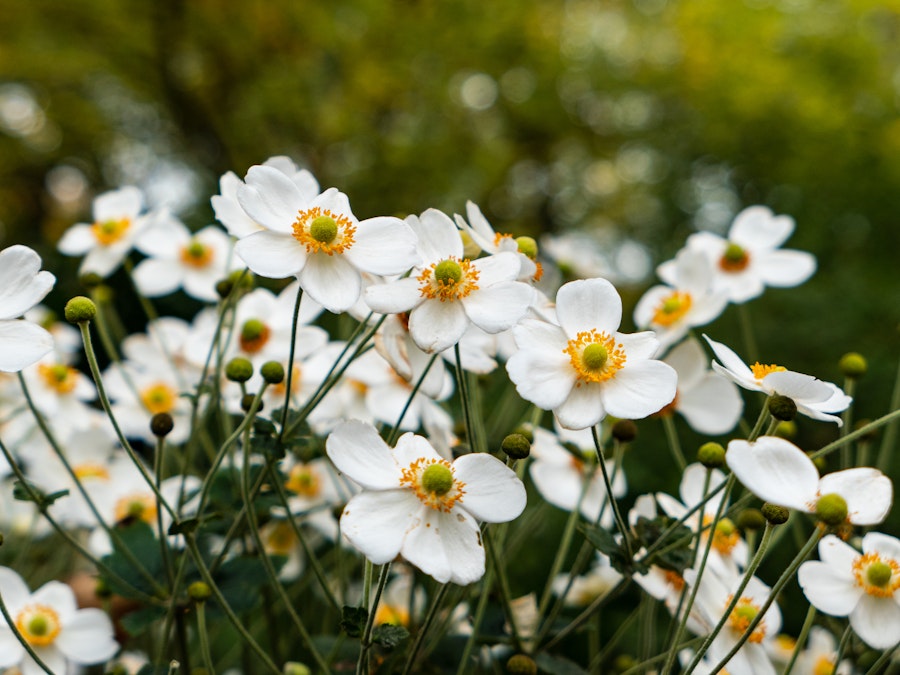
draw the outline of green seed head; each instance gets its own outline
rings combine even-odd
[[[723,518],[717,522],[716,527],[716,532],[721,534],[725,536],[730,536],[735,533],[736,528],[734,522],[727,518]]]
[[[538,245],[534,238],[527,236],[520,236],[515,239],[519,252],[520,252],[532,260],[536,259],[538,254]]]
[[[234,382],[246,382],[253,376],[253,365],[248,359],[241,357],[235,357],[225,365],[225,373],[227,378]]]
[[[582,353],[582,362],[586,370],[593,372],[601,370],[605,364],[608,358],[608,351],[603,344],[594,343],[585,347]]]
[[[537,675],[538,671],[537,665],[531,657],[525,654],[516,654],[509,658],[506,664],[506,672],[511,675]]]
[[[201,581],[197,581],[189,585],[187,591],[189,597],[194,600],[200,602],[207,600],[212,594],[211,588],[206,583]]]
[[[92,300],[83,296],[77,296],[70,299],[65,306],[64,315],[67,321],[74,324],[78,324],[90,321],[95,317],[97,310],[96,306]]]
[[[43,636],[48,634],[50,630],[50,624],[45,616],[37,615],[31,618],[28,622],[27,628],[29,633],[34,636]]]
[[[434,270],[434,278],[441,286],[451,286],[459,283],[462,278],[462,269],[459,263],[453,260],[447,259],[437,264]]]
[[[815,512],[819,519],[828,525],[835,526],[842,524],[847,520],[848,514],[848,507],[845,499],[837,493],[830,493],[820,497],[816,505]]]
[[[860,354],[855,352],[851,352],[843,355],[839,362],[840,369],[846,377],[855,379],[863,376],[867,371],[867,360]]]
[[[761,509],[761,512],[765,519],[772,525],[780,525],[786,523],[789,517],[789,511],[787,508],[768,503],[764,503]]]
[[[310,236],[317,241],[324,244],[330,243],[336,238],[338,231],[337,223],[333,218],[323,215],[314,219],[310,225],[309,230]]]
[[[767,401],[767,406],[770,413],[774,418],[780,421],[791,421],[796,417],[797,407],[795,403],[791,398],[776,394],[769,397]]]
[[[267,361],[261,367],[260,372],[264,380],[269,384],[279,384],[285,379],[285,370],[281,363],[274,361]]]
[[[199,259],[203,258],[207,252],[207,246],[193,238],[184,250],[184,252],[189,258]]]
[[[421,480],[424,491],[440,496],[442,496],[449,492],[453,485],[453,475],[450,469],[443,464],[435,463],[430,465],[423,471]]]
[[[759,509],[749,508],[740,512],[737,517],[737,523],[740,528],[744,530],[757,530],[762,528],[765,526],[766,520],[762,513]]]
[[[891,581],[893,574],[893,570],[890,565],[879,560],[869,565],[866,571],[866,579],[868,583],[877,587],[882,588],[886,587]]]
[[[506,455],[515,460],[525,459],[529,456],[531,448],[531,444],[525,436],[519,433],[513,433],[506,436],[501,443],[501,448]]]
[[[251,342],[260,338],[265,331],[265,324],[261,321],[257,319],[249,319],[243,325],[241,331],[241,339],[246,342]]]
[[[704,466],[708,468],[719,468],[725,465],[725,460],[726,450],[721,444],[713,442],[709,442],[704,444],[698,449],[697,456],[698,461]]]

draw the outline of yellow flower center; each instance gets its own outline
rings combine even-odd
[[[723,556],[730,556],[733,550],[740,540],[740,536],[736,528],[731,520],[726,517],[717,522],[713,537],[712,546]]]
[[[625,365],[626,357],[623,346],[615,342],[614,338],[605,332],[599,332],[592,330],[578,333],[575,338],[571,339],[563,351],[569,355],[572,365],[578,375],[578,381],[577,386],[584,382],[600,383],[612,378]]]
[[[499,247],[501,243],[504,239],[510,239],[510,240],[514,239],[513,235],[505,233],[498,233],[500,232],[494,234],[494,246]]]
[[[297,464],[291,468],[285,487],[295,493],[304,497],[311,498],[317,497],[321,492],[321,480],[317,472],[308,465],[304,464]]]
[[[146,409],[152,414],[170,412],[174,409],[177,398],[177,393],[172,387],[165,383],[161,382],[157,382],[142,390],[140,396],[142,402]]]
[[[834,658],[822,655],[818,658],[815,663],[812,670],[812,675],[834,675],[835,667]]]
[[[734,632],[741,636],[746,633],[751,623],[755,620],[759,613],[760,607],[753,602],[750,598],[743,597],[738,600],[736,605],[729,616],[729,625]],[[747,640],[754,643],[759,643],[764,639],[766,631],[765,626],[765,620],[759,622]],[[726,606],[731,602],[733,596],[728,598]]]
[[[51,607],[40,604],[32,604],[24,607],[18,614],[15,620],[16,627],[27,642],[34,647],[45,647],[52,644],[60,632],[61,628],[59,617],[56,611]]]
[[[249,319],[243,324],[239,338],[240,349],[245,352],[251,354],[258,353],[268,343],[271,333],[270,328],[262,321],[258,319]]]
[[[400,484],[413,490],[420,501],[431,508],[448,513],[452,510],[457,501],[461,500],[465,493],[465,484],[455,479],[452,466],[448,461],[441,459],[420,458],[402,470]]]
[[[72,392],[75,388],[77,384],[77,370],[64,364],[58,363],[56,364],[39,364],[38,371],[45,385],[59,394],[67,394]]]
[[[127,218],[122,218],[92,223],[92,232],[100,245],[107,246],[112,244],[122,239],[131,225],[131,220]]]
[[[674,291],[661,301],[654,312],[652,323],[661,326],[667,327],[676,323],[684,317],[690,309],[692,305],[692,297],[689,293],[680,291]]]
[[[719,261],[719,266],[725,273],[736,273],[744,270],[749,265],[750,257],[746,250],[737,244],[729,242],[725,251]]]
[[[388,624],[407,627],[410,619],[408,609],[402,606],[383,603],[377,609],[374,621],[374,625],[379,626],[383,624]]]
[[[465,297],[479,288],[478,283],[479,273],[471,264],[468,259],[458,260],[452,257],[433,264],[421,272],[417,278],[421,295],[429,299],[438,299],[443,302],[457,300]]]
[[[108,481],[110,477],[107,467],[98,463],[86,462],[74,466],[73,470],[77,478],[82,479],[98,479]]]
[[[299,542],[292,526],[287,521],[277,521],[272,524],[266,537],[265,544],[266,551],[271,555],[287,556],[295,549]]]
[[[132,493],[134,494],[124,496],[117,501],[114,510],[116,522],[120,522],[126,520],[141,520],[149,524],[155,524],[156,520],[157,510],[156,503],[153,495],[148,493]]]
[[[295,362],[292,367],[291,384],[291,393],[294,394],[299,391],[302,381],[301,376],[302,372],[300,366]],[[287,382],[286,376],[285,379],[278,383],[269,387],[269,390],[274,397],[279,398],[283,398],[286,392]]]
[[[876,553],[867,553],[857,558],[854,562],[852,568],[857,584],[863,588],[867,594],[877,597],[886,598],[893,597],[894,593],[900,588],[900,562],[890,558],[883,558]]]
[[[750,366],[750,368],[754,377],[758,382],[768,375],[775,372],[782,372],[788,370],[784,367],[773,364],[765,365],[757,362]]]
[[[214,256],[212,248],[193,238],[188,244],[182,247],[180,255],[181,260],[185,265],[199,269],[207,267],[212,261]]]
[[[307,210],[300,210],[293,226],[293,236],[297,241],[305,246],[308,253],[324,253],[328,255],[341,254],[353,245],[355,238],[356,227],[348,217],[320,207],[314,207]]]

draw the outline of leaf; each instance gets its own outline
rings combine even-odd
[[[261,588],[269,583],[265,567],[257,557],[241,556],[229,560],[222,565],[215,576],[216,583],[229,606],[236,612],[247,611],[256,607],[262,599]]]
[[[667,543],[645,561],[647,565],[654,564],[682,575],[692,562],[693,554],[692,548],[693,532],[683,524],[678,526],[666,536]],[[643,548],[650,549],[662,538],[664,532],[677,521],[665,515],[660,515],[653,519],[639,517],[634,527],[636,540],[640,543]],[[682,543],[674,547],[677,542]]]
[[[167,535],[174,535],[194,532],[200,524],[200,519],[196,517],[189,518],[186,518],[172,523],[167,530]]]
[[[27,484],[19,480],[15,480],[13,488],[13,496],[15,500],[35,503],[40,511],[44,511],[57,500],[69,494],[69,490],[66,489],[47,494],[33,484],[29,482]]]
[[[392,649],[398,645],[409,636],[409,632],[406,628],[402,626],[385,623],[375,628],[372,633],[372,641],[388,649]]]
[[[368,619],[368,612],[365,608],[361,607],[344,606],[342,609],[342,614],[340,622],[341,629],[351,637],[361,637]]]
[[[626,576],[630,576],[635,570],[634,562],[625,549],[610,532],[600,527],[591,525],[581,527],[588,541],[597,549],[609,557],[611,565],[618,571]]]
[[[117,536],[112,538],[113,552],[103,557],[103,562],[116,574],[132,586],[150,595],[155,595],[155,591],[149,579],[162,579],[164,570],[159,541],[148,524],[140,520],[135,520],[126,524],[115,525],[114,532]],[[137,597],[133,590],[118,581],[116,577],[104,575],[101,570],[101,577],[113,591],[127,598]],[[136,568],[133,560],[138,560],[145,573]]]
[[[135,637],[140,635],[156,621],[166,617],[166,608],[155,606],[146,606],[142,608],[125,614],[120,620],[121,626],[127,631],[130,636]]]

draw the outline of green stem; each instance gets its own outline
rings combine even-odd
[[[896,422],[900,416],[900,408],[897,408],[879,418],[828,444],[809,456],[813,459],[827,455],[835,450],[861,437],[882,426]],[[878,464],[882,466],[882,459],[880,454]]]
[[[808,611],[790,659],[785,668],[782,675],[790,675],[791,672],[806,642],[816,614],[816,608],[811,604]],[[835,661],[835,666],[838,664]]]
[[[205,609],[205,602],[196,602],[195,609],[196,607],[198,630],[198,639],[200,644],[200,648],[205,668],[208,674],[212,675],[216,672],[213,666],[213,661],[211,653],[206,622]]]
[[[748,442],[754,442],[759,436],[769,416],[767,402],[764,402],[759,416],[752,430],[747,439]]]
[[[633,558],[633,553],[628,529],[620,511],[618,504],[614,496],[613,489],[607,469],[603,454],[599,433],[599,424],[591,427],[594,444],[598,459],[599,466],[601,471],[607,493],[607,498],[612,507],[616,523],[622,538],[629,559]]]
[[[455,371],[457,386],[460,396],[461,406],[467,437],[467,442],[470,448],[473,452],[477,452],[474,424],[472,418],[472,413],[470,408],[471,402],[469,397],[465,380],[465,371],[462,369],[460,352],[458,342],[454,347],[455,362],[456,366]]]
[[[463,650],[457,671],[457,675],[465,675],[471,671],[471,665],[469,661],[472,651],[477,640],[480,627],[488,603],[493,582],[493,568],[489,567],[487,570],[482,582],[482,586],[472,623],[472,628]]]
[[[393,447],[402,429],[401,425],[415,397],[420,389],[432,366],[439,355],[434,353],[428,362],[425,368],[413,387],[407,400],[386,442],[389,446]]]
[[[675,425],[673,414],[663,414],[662,421],[670,450],[679,468],[679,470],[683,472],[687,464],[680,443]]]
[[[746,303],[737,305],[741,331],[744,342],[748,362],[753,362],[758,360],[758,349],[753,331],[753,322]]]
[[[888,474],[888,467],[896,442],[898,431],[900,431],[900,426],[895,422],[888,426],[884,433],[877,457],[876,467]],[[889,410],[894,411],[900,410],[900,362],[898,362],[898,367],[890,403]]]
[[[842,425],[840,431],[840,436],[844,437],[851,431],[853,420],[853,401],[842,414]],[[846,469],[852,467],[852,455],[849,443],[841,449],[841,468]],[[845,377],[844,384],[844,393],[852,399],[855,393],[856,378]]]
[[[511,596],[504,568],[501,563],[493,537],[493,531],[486,525],[482,532],[482,537],[484,541],[487,554],[496,573],[500,592],[500,599],[510,627],[511,635],[515,648],[520,651],[522,650],[522,641],[519,634],[514,612],[512,611]]]
[[[291,338],[288,362],[285,377],[285,399],[282,412],[281,427],[278,438],[280,443],[283,439],[286,429],[292,389],[293,367],[295,358],[296,346],[296,339],[298,327],[300,306],[303,292],[302,286],[298,284],[298,288],[293,310],[291,334]]]
[[[361,647],[356,670],[356,675],[362,675],[368,672],[369,654],[372,645],[371,638],[379,603],[389,577],[391,563],[389,562],[381,566],[378,582],[376,588],[374,599],[370,604],[367,597],[364,607],[367,611],[368,615],[360,646]]]
[[[441,585],[433,600],[425,619],[418,632],[403,669],[402,675],[407,675],[411,672],[416,660],[416,657],[426,634],[436,615],[449,584],[446,583]]]

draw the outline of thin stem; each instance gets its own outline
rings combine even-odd
[[[285,393],[285,399],[282,412],[281,427],[278,438],[280,443],[283,439],[286,428],[290,403],[290,399],[292,390],[293,366],[295,358],[296,346],[296,339],[298,327],[300,306],[303,292],[302,286],[298,284],[298,288],[294,306],[292,319],[291,338],[288,362],[286,370]]]
[[[373,601],[364,605],[368,613],[367,619],[361,642],[361,647],[356,670],[357,675],[361,675],[368,672],[369,652],[372,645],[371,638],[379,603],[389,577],[391,563],[387,563],[382,565]]]
[[[391,431],[386,442],[389,446],[393,446],[402,429],[401,425],[405,417],[433,364],[439,355],[434,353],[428,362],[422,373],[415,383],[399,416]]]
[[[764,402],[759,416],[752,430],[746,440],[753,443],[757,439],[761,432],[769,415],[767,403]]]
[[[687,463],[683,454],[672,414],[663,414],[662,421],[670,450],[679,468],[683,473]]]
[[[738,304],[738,313],[740,322],[740,326],[748,361],[751,362],[758,360],[758,349],[753,330],[753,323],[746,303]]]
[[[448,583],[444,583],[440,587],[432,602],[429,611],[416,636],[415,642],[410,650],[407,660],[401,675],[407,675],[411,672],[415,662],[417,654],[424,640],[424,638],[436,615],[444,595],[449,585]]]
[[[493,567],[489,567],[487,570],[482,582],[482,586],[472,623],[472,628],[463,650],[457,671],[457,675],[464,675],[471,670],[469,660],[474,647],[488,602],[493,582]]]
[[[844,437],[851,431],[853,420],[853,401],[842,414],[842,425],[840,431],[840,436]],[[843,447],[841,451],[841,469],[852,467],[851,448],[849,444]],[[844,382],[844,393],[853,400],[855,392],[856,378],[849,377],[845,377]]]
[[[893,455],[893,451],[900,426],[896,423],[892,423],[885,431],[883,436],[881,445],[877,456],[876,467],[886,473],[890,459]],[[889,407],[890,412],[900,410],[900,362],[898,362],[898,367],[893,390]]]
[[[477,451],[476,446],[476,439],[474,435],[475,431],[470,408],[471,402],[469,397],[465,380],[465,372],[462,367],[461,362],[461,357],[458,342],[454,347],[455,362],[456,366],[455,371],[457,386],[459,392],[464,423],[466,431],[468,444],[473,452]]]
[[[893,423],[900,418],[900,408],[897,408],[879,418],[828,444],[810,455],[813,460],[829,454],[840,447],[857,439],[884,425]],[[879,467],[881,464],[881,459],[879,456]]]
[[[501,603],[507,618],[511,633],[512,640],[517,650],[522,650],[522,644],[511,603],[511,595],[504,569],[499,558],[493,536],[493,532],[487,525],[482,532],[482,537],[484,541],[488,556],[496,572],[500,594]]]
[[[790,659],[785,668],[782,675],[790,675],[791,672],[805,644],[816,614],[816,608],[811,604],[808,611]],[[839,663],[836,660],[835,666]]]
[[[206,623],[205,608],[205,602],[200,601],[195,604],[197,617],[198,631],[198,638],[205,669],[211,675],[215,673],[210,647]]]
[[[604,459],[599,433],[599,424],[591,427],[594,444],[598,459],[599,466],[601,471],[607,493],[607,497],[612,507],[616,523],[623,540],[628,557],[632,559],[633,555],[628,529],[620,511],[619,507],[613,493],[613,489]]]
[[[898,648],[900,648],[900,643],[897,643],[892,647],[883,651],[881,655],[873,664],[871,668],[867,671],[866,675],[877,675],[881,673],[881,669],[898,654]],[[895,670],[893,667],[886,672],[890,675]]]

